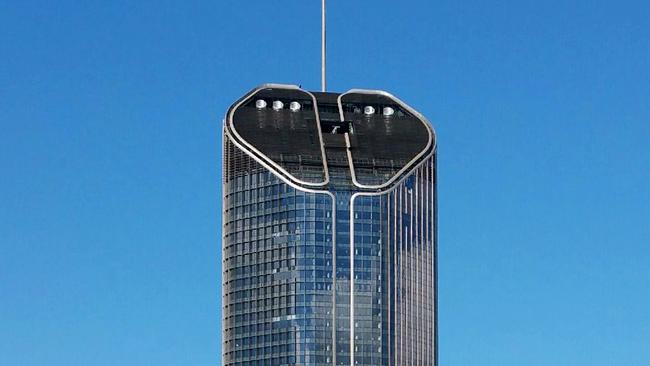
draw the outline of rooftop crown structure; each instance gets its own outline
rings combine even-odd
[[[432,127],[421,114],[390,94],[381,91],[353,90],[344,93],[308,92],[296,86],[269,84],[252,90],[230,108],[224,121],[223,234],[223,365],[437,365],[437,339],[436,250],[437,245],[436,140]]]

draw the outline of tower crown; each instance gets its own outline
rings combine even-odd
[[[246,152],[267,164],[273,172],[304,188],[327,188],[332,184],[345,184],[359,191],[381,191],[389,188],[401,177],[408,175],[417,164],[435,152],[435,133],[426,119],[411,107],[389,93],[382,91],[354,89],[344,93],[308,92],[294,85],[265,84],[251,91],[233,105],[227,113],[225,130]],[[334,183],[330,177],[334,175],[338,177]]]

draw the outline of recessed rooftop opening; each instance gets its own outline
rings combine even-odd
[[[320,120],[321,130],[322,134],[339,134],[352,133],[353,131],[352,122],[346,121],[324,120]]]

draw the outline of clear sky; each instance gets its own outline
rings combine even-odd
[[[218,365],[220,361],[220,124],[228,105],[249,90],[264,82],[296,83],[308,89],[319,89],[319,1],[8,1],[0,2],[0,365],[157,365]],[[431,119],[439,136],[440,365],[445,366],[573,366],[650,366],[650,4],[646,1],[330,1],[330,90],[343,91],[355,87],[386,89],[396,94]]]

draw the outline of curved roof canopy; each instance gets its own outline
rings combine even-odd
[[[352,90],[346,93],[311,93],[294,86],[269,84],[253,90],[230,108],[227,118],[227,128],[232,135],[248,152],[269,165],[278,173],[285,176],[301,186],[312,187],[324,187],[329,183],[331,170],[346,169],[353,185],[362,190],[380,190],[388,187],[400,177],[409,172],[421,160],[435,151],[435,136],[433,130],[424,117],[404,103],[386,92],[362,90]],[[334,157],[348,156],[344,164],[332,163]]]

